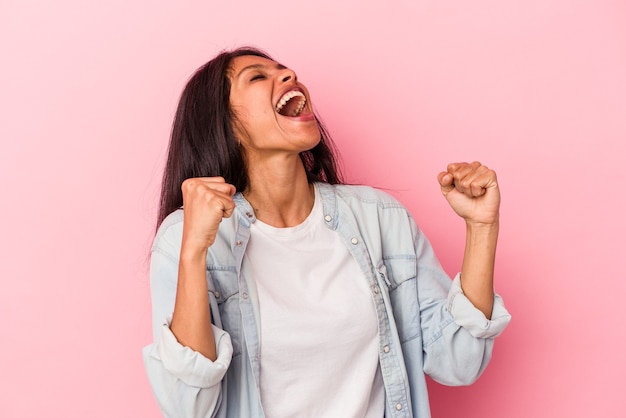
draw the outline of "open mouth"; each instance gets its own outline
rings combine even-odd
[[[297,117],[302,113],[305,107],[306,103],[306,99],[305,95],[300,91],[296,90],[292,90],[283,95],[276,106],[276,112],[283,116]]]

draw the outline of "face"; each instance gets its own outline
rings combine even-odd
[[[248,156],[281,153],[298,153],[313,148],[320,141],[320,133],[313,112],[309,94],[304,85],[298,82],[296,75],[293,71],[274,61],[255,56],[243,56],[233,59],[231,64],[230,79],[231,83],[230,104],[236,119],[233,125],[236,134]]]

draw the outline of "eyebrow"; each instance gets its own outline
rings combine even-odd
[[[258,70],[261,69],[265,69],[269,67],[268,65],[264,64],[254,64],[247,66],[240,70],[236,76],[236,78],[238,78],[245,72],[256,69]],[[275,69],[282,70],[288,68],[280,63],[276,63]]]

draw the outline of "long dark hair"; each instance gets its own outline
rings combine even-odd
[[[228,74],[232,60],[238,56],[253,55],[273,60],[269,55],[258,49],[250,47],[242,47],[234,50],[222,52],[195,72],[188,82],[181,95],[172,128],[167,160],[163,178],[157,227],[172,212],[183,205],[181,186],[186,178],[222,176],[239,191],[245,190],[249,182],[244,157],[232,127],[235,116],[230,107],[230,80]],[[326,182],[332,184],[343,184],[341,171],[335,156],[336,151],[328,132],[316,115],[321,137],[319,143],[310,150],[300,153],[309,182]]]

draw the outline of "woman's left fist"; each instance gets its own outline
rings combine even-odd
[[[466,162],[449,164],[446,171],[439,173],[438,180],[443,194],[454,211],[469,223],[492,224],[497,223],[499,216],[500,194],[496,173],[479,162],[465,163]]]

